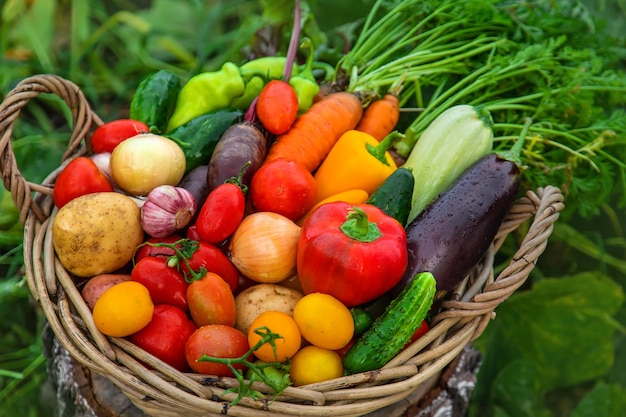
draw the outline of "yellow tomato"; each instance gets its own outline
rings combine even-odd
[[[285,313],[278,311],[267,311],[260,314],[252,323],[248,332],[248,340],[250,348],[254,347],[263,337],[254,331],[265,327],[273,333],[280,335],[281,337],[274,340],[276,352],[270,343],[265,343],[252,353],[260,360],[267,362],[283,362],[292,357],[300,348],[302,340],[298,327],[292,317]]]
[[[96,327],[104,334],[109,336],[122,337],[128,336],[140,330],[144,327],[151,321],[154,308],[149,292],[145,286],[135,281],[125,281],[111,287],[103,293],[94,305],[93,316]]]
[[[303,337],[312,344],[319,347],[332,350],[342,349],[352,338],[354,334],[354,321],[349,309],[337,299],[330,295],[322,293],[312,293],[304,296],[295,304],[293,316]]]
[[[344,369],[340,355],[335,351],[318,347],[313,345],[310,345],[303,348],[296,353],[291,360],[290,373],[291,380],[295,386],[298,386],[320,382],[343,376]]]

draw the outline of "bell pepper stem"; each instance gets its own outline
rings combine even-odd
[[[306,37],[301,41],[300,48],[308,49],[308,53],[306,61],[298,76],[316,82],[315,78],[313,74],[314,54],[313,44],[310,38]]]
[[[355,240],[362,242],[371,242],[382,236],[382,234],[378,226],[375,222],[370,222],[365,212],[361,209],[357,207],[351,207],[351,208],[347,215],[344,223],[340,226],[340,230],[347,236]]]
[[[405,136],[397,131],[393,131],[382,140],[379,144],[375,146],[369,143],[366,144],[367,151],[379,161],[386,165],[390,165],[386,157],[386,153],[391,146],[398,140],[399,140]]]

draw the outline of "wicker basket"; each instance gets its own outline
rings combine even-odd
[[[91,314],[69,275],[55,257],[49,229],[56,211],[51,197],[53,185],[61,167],[52,172],[41,184],[30,183],[20,174],[11,146],[13,125],[27,102],[42,93],[56,94],[67,103],[73,118],[73,130],[64,159],[65,163],[76,156],[89,153],[88,136],[102,121],[91,109],[80,89],[74,83],[53,75],[39,75],[25,79],[10,92],[0,106],[0,166],[5,187],[10,190],[24,226],[24,251],[25,269],[30,291],[41,307],[49,324],[61,343],[75,359],[90,370],[106,377],[147,414],[158,416],[204,416],[222,414],[237,416],[357,416],[372,412],[399,401],[438,377],[442,370],[471,342],[480,335],[490,320],[495,316],[494,309],[524,283],[544,249],[563,204],[563,196],[558,188],[550,186],[529,192],[512,207],[484,259],[457,289],[453,300],[443,302],[429,332],[401,353],[382,369],[344,377],[304,387],[288,387],[274,402],[269,394],[266,401],[244,398],[237,406],[228,406],[237,394],[224,392],[239,383],[233,378],[218,378],[178,372],[122,338],[104,337],[95,327]],[[532,218],[523,241],[509,265],[495,278],[493,269],[493,256],[508,234]],[[264,384],[255,383],[259,391],[268,392]],[[154,370],[148,370],[141,362],[151,365]]]

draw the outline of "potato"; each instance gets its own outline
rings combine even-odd
[[[89,277],[118,270],[130,261],[137,246],[143,242],[144,234],[140,220],[140,209],[130,197],[114,192],[100,192],[81,196],[72,200],[60,209],[54,218],[52,228],[52,242],[56,253],[62,265],[71,273],[79,277]]]
[[[236,318],[235,327],[247,335],[250,326],[256,317],[266,311],[279,311],[293,316],[293,310],[299,299],[303,297],[303,293],[294,289],[275,284],[256,284],[244,290],[235,297],[237,311]]]
[[[81,295],[89,309],[93,311],[93,308],[96,302],[105,291],[114,285],[123,282],[131,280],[131,276],[127,274],[100,274],[89,279],[81,291]]]

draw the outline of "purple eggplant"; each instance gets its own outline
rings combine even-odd
[[[507,213],[517,198],[521,179],[519,155],[527,129],[527,127],[509,153],[501,154],[492,153],[485,156],[466,169],[454,182],[406,226],[408,255],[408,265],[402,280],[390,291],[391,295],[397,295],[418,272],[430,271],[437,281],[437,299],[442,297],[457,286],[486,253]]]

